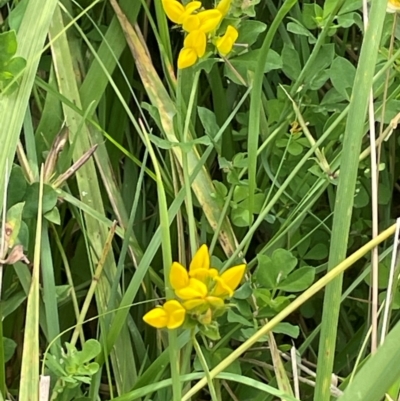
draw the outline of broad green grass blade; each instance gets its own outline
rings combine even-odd
[[[2,149],[0,153],[0,193],[3,194],[5,182],[5,174],[4,173],[7,163],[10,170],[27,107],[39,61],[50,23],[57,1],[51,0],[44,2],[40,0],[29,1],[17,35],[17,40],[18,44],[17,55],[26,59],[27,63],[26,67],[18,81],[18,89],[10,94],[0,95],[0,119],[2,128],[0,131],[0,142],[2,145]],[[0,203],[0,207],[3,201],[1,196]]]
[[[42,218],[43,196],[43,169],[41,173],[38,206],[38,212],[35,241],[35,246],[33,267],[31,283],[27,302],[24,341],[22,360],[19,399],[25,401],[36,401],[39,397],[39,308],[39,304],[41,251]]]
[[[379,401],[383,399],[385,393],[389,391],[390,387],[397,381],[400,375],[400,344],[399,340],[400,336],[400,323],[398,323],[391,331],[386,338],[382,346],[378,348],[377,352],[367,361],[357,374],[352,382],[346,389],[343,395],[337,401]]]
[[[341,159],[340,173],[335,205],[328,268],[330,270],[344,259],[346,255],[358,169],[359,156],[364,129],[364,123],[367,110],[367,102],[372,86],[373,78],[385,15],[387,0],[377,0],[372,3],[371,16],[362,47],[352,93],[343,145],[343,151]],[[342,286],[343,279],[341,274],[337,279],[328,285],[325,294],[319,348],[316,385],[314,401],[328,401],[330,397],[329,391],[334,360]]]
[[[51,38],[59,36],[56,41],[52,42],[53,61],[55,68],[60,93],[70,99],[74,99],[77,106],[81,108],[81,104],[70,46],[65,32],[61,10],[57,7],[50,31]],[[89,160],[78,171],[76,175],[80,195],[83,202],[89,205],[99,213],[104,215],[104,208],[96,171],[93,160]],[[74,161],[78,160],[82,154],[92,146],[89,139],[89,132],[81,116],[63,104],[65,119],[70,131],[70,143],[73,150],[73,157]],[[126,341],[123,347],[119,346],[119,341],[115,346],[112,354],[114,373],[119,391],[124,391],[132,386],[132,376],[128,373],[135,370],[129,366],[134,360],[130,341]],[[107,238],[107,228],[97,220],[88,215],[85,215],[87,234],[90,238],[93,249],[91,257],[96,266]],[[99,283],[99,290],[98,305],[100,314],[106,310],[110,287],[106,277],[114,277],[117,268],[111,252],[107,257],[104,267],[104,274]],[[129,337],[126,325],[121,335]]]
[[[42,247],[41,251],[42,259],[42,272],[43,298],[45,309],[48,332],[48,341],[53,341],[59,334],[60,330],[59,323],[58,302],[56,290],[56,281],[54,273],[54,267],[51,252],[50,240],[48,230],[49,229],[47,221],[43,221],[42,239]],[[52,347],[52,353],[55,355],[60,355],[60,347],[61,343],[59,337],[54,343]]]

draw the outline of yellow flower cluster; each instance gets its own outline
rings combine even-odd
[[[217,269],[210,267],[210,258],[207,245],[202,245],[192,259],[188,272],[181,264],[174,262],[171,268],[169,280],[171,286],[174,290],[176,296],[179,300],[169,300],[161,307],[157,307],[149,311],[143,318],[145,322],[154,327],[172,329],[180,327],[184,322],[187,315],[205,325],[209,325],[218,314],[225,309],[225,299],[232,297],[236,289],[239,285],[243,277],[246,266],[243,264],[233,267],[220,274]]]
[[[210,41],[214,43],[219,53],[224,56],[231,52],[234,44],[238,37],[238,32],[236,28],[231,25],[229,25],[224,35],[220,37],[215,37],[215,31],[229,11],[232,0],[221,0],[218,4],[216,8],[208,10],[201,10],[202,4],[200,1],[191,1],[185,7],[177,0],[162,0],[163,7],[169,19],[177,25],[181,25],[183,29],[187,34],[184,40],[184,45],[180,52],[178,59],[178,68],[181,69],[189,67],[195,64],[197,60],[205,55],[207,44]]]
[[[388,1],[387,10],[388,12],[392,13],[400,11],[400,0],[390,0]]]

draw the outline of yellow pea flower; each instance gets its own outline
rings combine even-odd
[[[171,267],[170,272],[170,278],[169,276],[171,286],[174,290],[178,290],[183,288],[189,285],[189,276],[187,270],[180,264],[176,262],[174,262]]]
[[[208,248],[206,244],[203,244],[197,251],[193,257],[191,262],[189,268],[190,271],[194,271],[200,269],[209,269],[210,267],[210,258]]]
[[[389,0],[387,6],[387,12],[392,13],[394,13],[400,11],[400,0]]]
[[[216,284],[214,288],[211,293],[212,296],[217,297],[225,298],[226,297],[231,297],[236,289],[239,285],[245,273],[246,265],[242,264],[231,268],[227,270],[219,276],[214,278]]]
[[[215,9],[210,9],[212,10],[207,10],[199,12],[199,13],[195,15],[200,19],[200,28],[199,28],[202,32],[207,33],[211,32],[217,28],[217,27],[220,23],[223,17],[222,13],[219,10]]]
[[[200,30],[201,32],[208,33],[216,29],[220,23],[223,17],[220,11],[216,9],[212,9],[210,10],[205,10],[193,15],[187,16],[183,21],[182,26],[185,31],[190,33],[196,30]]]
[[[187,300],[198,298],[204,298],[206,297],[208,293],[208,289],[206,285],[202,282],[199,280],[190,277],[189,281],[189,285],[183,288],[179,289],[175,291],[176,296],[180,298],[180,299]]]
[[[198,57],[194,49],[188,48],[182,48],[180,52],[178,58],[178,68],[181,69],[187,68],[194,65],[198,59]]]
[[[185,319],[186,311],[184,307],[176,300],[169,300],[161,307],[157,307],[151,310],[143,316],[143,320],[148,324],[154,327],[159,329],[167,327],[169,329],[174,329],[180,327],[183,323]]]
[[[191,299],[183,302],[183,305],[185,309],[189,311],[195,308],[197,308],[204,305],[211,306],[218,308],[220,308],[224,306],[224,302],[222,298],[217,297],[213,296],[207,296],[203,298],[201,298]]]
[[[184,6],[177,0],[162,0],[162,4],[165,12],[169,19],[173,22],[180,25],[185,21],[185,19],[202,6],[201,1],[193,1]]]
[[[195,30],[197,31],[190,32],[186,37],[184,41],[184,46],[181,50],[178,59],[178,68],[181,69],[189,67],[195,64],[198,59],[204,56],[206,49],[206,43],[207,41],[205,33],[199,30]]]
[[[225,56],[229,53],[230,53],[236,40],[237,40],[239,34],[236,28],[230,25],[229,25],[226,30],[225,34],[216,41],[216,46],[218,50],[221,55]]]
[[[209,277],[214,277],[218,275],[218,271],[214,268],[210,268],[210,257],[207,245],[203,244],[198,250],[194,256],[189,267],[189,273],[190,277],[196,278],[204,282]]]
[[[227,16],[226,15],[229,11],[231,4],[231,0],[221,0],[218,4],[216,8],[216,9],[220,11],[223,17]]]

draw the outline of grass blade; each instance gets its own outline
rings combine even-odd
[[[379,401],[390,388],[398,379],[400,374],[400,366],[399,362],[400,354],[400,345],[399,341],[400,335],[400,323],[398,323],[387,336],[383,345],[379,347],[377,351],[365,364],[360,370],[350,385],[346,389],[343,395],[337,401]]]
[[[330,270],[344,259],[346,254],[357,176],[359,159],[368,99],[371,90],[382,30],[385,17],[386,0],[375,0],[372,5],[370,21],[362,47],[351,98],[343,145],[343,149],[333,222],[328,268]],[[330,397],[329,391],[333,366],[343,279],[341,274],[331,283],[327,287],[324,299],[324,304],[320,338],[320,344],[317,371],[316,389],[314,396],[314,401],[328,401]]]

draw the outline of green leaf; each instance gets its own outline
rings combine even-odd
[[[242,83],[237,76],[238,72],[246,82],[249,77],[249,73],[254,73],[257,62],[259,55],[260,50],[258,48],[257,50],[253,50],[246,53],[237,57],[231,59],[230,63],[234,69],[233,71],[230,66],[226,65],[225,66],[224,72],[227,78],[228,78],[239,85],[242,85]],[[278,69],[282,68],[282,62],[281,58],[278,53],[271,49],[270,49],[268,53],[267,61],[264,67],[264,74],[272,70]],[[236,74],[234,70],[238,71],[237,72]]]
[[[29,0],[23,0],[19,2],[15,6],[10,13],[8,20],[10,28],[18,32],[20,26],[26,10]]]
[[[279,323],[274,327],[272,331],[277,334],[284,334],[296,339],[299,336],[300,332],[299,327],[286,322],[282,322],[280,323]]]
[[[311,260],[320,260],[325,259],[328,255],[328,248],[326,244],[322,243],[318,243],[309,251],[308,251],[304,257],[304,259]]]
[[[213,139],[218,132],[220,128],[217,123],[215,113],[214,113],[210,110],[204,107],[199,106],[198,109],[198,114],[203,127],[205,131],[206,135]]]
[[[25,201],[25,205],[23,213],[23,219],[36,218],[38,210],[39,192],[39,183],[34,183],[28,187],[26,192]],[[50,186],[44,183],[43,194],[43,212],[44,214],[52,210],[56,205],[58,196],[56,191]]]
[[[227,319],[229,323],[239,323],[245,326],[253,326],[253,322],[250,322],[246,319],[240,315],[235,313],[232,309],[229,309],[227,315]]]
[[[59,211],[57,207],[54,207],[53,209],[43,215],[49,221],[57,225],[60,225],[61,223],[61,219]]]
[[[267,25],[261,21],[251,20],[243,20],[240,25],[238,38],[236,42],[242,44],[246,44],[249,46],[253,45],[256,41],[260,33],[265,32]]]
[[[299,143],[295,141],[291,141],[288,145],[288,149],[287,147],[289,153],[294,156],[298,156],[303,153],[303,148]]]
[[[85,343],[81,351],[78,352],[78,357],[81,364],[88,362],[96,357],[100,354],[101,350],[101,346],[99,342],[94,339],[90,339],[85,342]]]
[[[305,36],[307,37],[310,44],[312,44],[316,42],[316,38],[315,37],[307,28],[302,25],[297,21],[293,22],[289,22],[287,25],[287,30],[292,33],[296,35]]]
[[[354,66],[351,62],[346,59],[342,57],[336,57],[333,61],[330,70],[330,78],[333,85],[336,90],[344,97],[349,100],[350,98],[349,94],[350,90],[353,86],[356,70]]]
[[[322,9],[319,5],[315,3],[309,4],[305,3],[304,5],[303,3],[303,14],[302,12],[303,22],[304,26],[309,29],[314,29],[318,27],[317,18],[321,19],[323,14],[323,10]]]
[[[21,57],[14,57],[17,49],[17,42],[16,35],[15,31],[8,31],[0,34],[0,90],[7,88],[7,94],[11,93],[11,91],[17,88],[17,83],[12,83],[15,78],[22,72],[26,65],[26,61]]]
[[[256,283],[265,288],[270,289],[278,288],[278,284],[285,280],[289,273],[294,269],[297,264],[297,259],[288,251],[284,249],[278,249],[273,252],[272,258],[265,255],[257,255],[258,262],[258,266],[254,276]]]
[[[335,52],[335,48],[334,44],[330,43],[331,44],[326,44],[322,46],[315,61],[311,66],[305,76],[305,80],[311,82],[318,75],[324,70],[330,66],[334,60]]]
[[[238,227],[249,227],[251,223],[249,213],[247,208],[244,208],[240,206],[235,207],[237,208],[232,208],[230,216],[233,224]]]
[[[357,11],[361,9],[362,7],[362,0],[346,0],[340,10],[338,14],[339,16],[353,11]]]
[[[210,339],[214,341],[216,341],[220,339],[221,338],[220,335],[218,327],[216,324],[212,324],[214,325],[209,325],[205,326],[201,325],[200,328],[200,332]]]
[[[12,31],[5,32],[0,34],[0,72],[4,66],[10,61],[15,54],[17,50],[17,45],[16,32],[12,30]]]
[[[9,227],[12,231],[10,235],[8,243],[8,247],[13,247],[19,234],[21,225],[22,218],[25,202],[20,202],[11,207],[7,212],[6,220]]]
[[[228,348],[218,348],[212,355],[212,367],[213,367],[217,366],[220,362],[227,358],[232,352],[232,349]],[[235,359],[224,372],[226,372],[236,374],[242,374],[241,365],[240,361],[237,359]]]
[[[261,308],[269,305],[271,301],[271,294],[270,290],[263,288],[256,288],[254,291],[254,295],[257,301],[257,303]],[[255,282],[258,284],[262,285],[262,284],[255,276]]]
[[[250,282],[246,281],[240,288],[236,290],[234,294],[234,298],[240,300],[248,299],[251,295],[253,291],[252,286],[251,288]]]
[[[11,359],[14,354],[17,344],[14,340],[4,337],[3,338],[4,357],[4,361],[1,362],[3,363],[7,362]]]
[[[7,207],[10,207],[17,203],[22,201],[26,191],[27,184],[21,167],[17,165],[13,165],[10,176],[9,183],[7,190]]]
[[[315,267],[306,266],[298,269],[289,275],[286,279],[279,283],[278,288],[285,291],[290,292],[298,292],[306,290],[309,286],[313,283],[315,275]]]
[[[301,72],[302,66],[301,68],[300,58],[297,51],[292,47],[285,43],[283,48],[282,55],[282,62],[283,64],[282,69],[286,76],[292,80],[296,80],[299,76]]]

